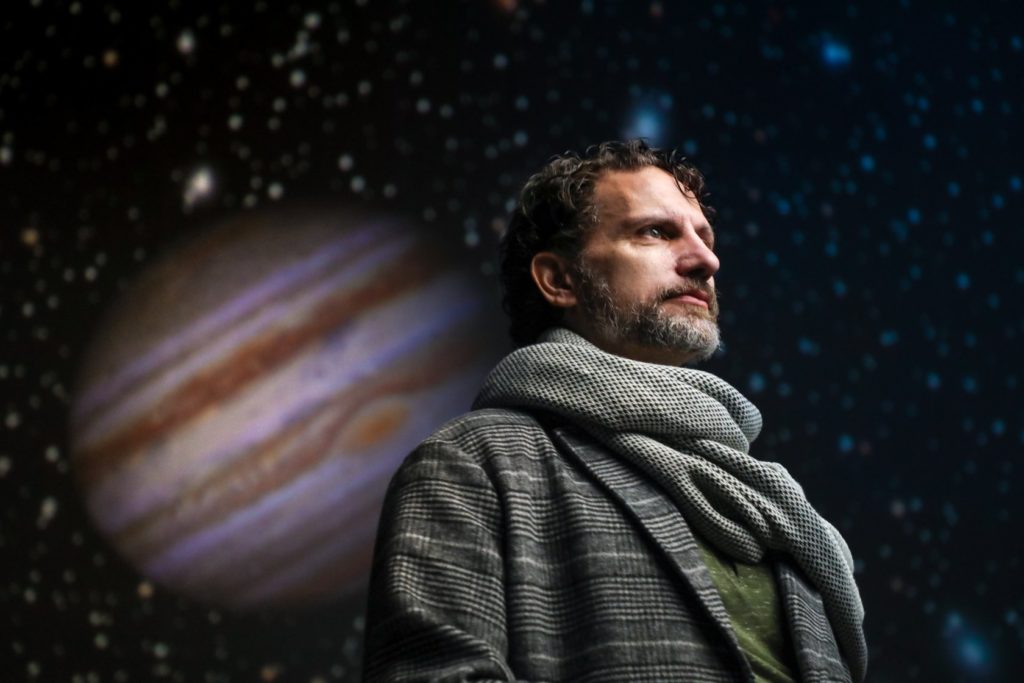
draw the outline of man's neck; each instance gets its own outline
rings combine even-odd
[[[639,345],[628,340],[612,339],[580,321],[567,320],[563,321],[564,326],[583,337],[603,351],[629,359],[649,363],[679,367],[689,362],[694,358],[694,354],[660,346]]]

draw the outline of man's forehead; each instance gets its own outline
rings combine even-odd
[[[594,201],[599,214],[606,217],[623,216],[660,209],[669,211],[678,210],[683,199],[695,208],[700,209],[699,203],[693,193],[685,189],[672,174],[658,167],[645,167],[640,169],[606,171],[596,180],[594,188]]]

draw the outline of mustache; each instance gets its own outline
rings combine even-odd
[[[665,289],[658,293],[659,301],[664,301],[675,298],[696,291],[706,295],[709,301],[714,301],[717,297],[716,289],[705,281],[690,278],[683,281],[679,286]]]

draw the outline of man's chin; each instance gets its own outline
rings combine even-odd
[[[680,307],[684,310],[677,310],[669,313],[663,306],[662,311],[662,317],[683,322],[693,321],[695,320],[705,322],[717,323],[717,316],[704,306],[687,302],[682,302],[672,301],[672,307]]]

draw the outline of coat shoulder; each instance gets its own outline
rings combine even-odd
[[[457,443],[483,435],[508,432],[518,432],[525,429],[543,432],[544,429],[537,417],[527,412],[502,408],[485,408],[471,411],[448,421],[437,429],[424,443]]]
[[[550,435],[537,416],[525,412],[506,409],[489,408],[469,412],[444,424],[422,442],[417,451],[426,453],[457,452],[482,464],[493,459],[516,455],[547,452],[554,450]]]

